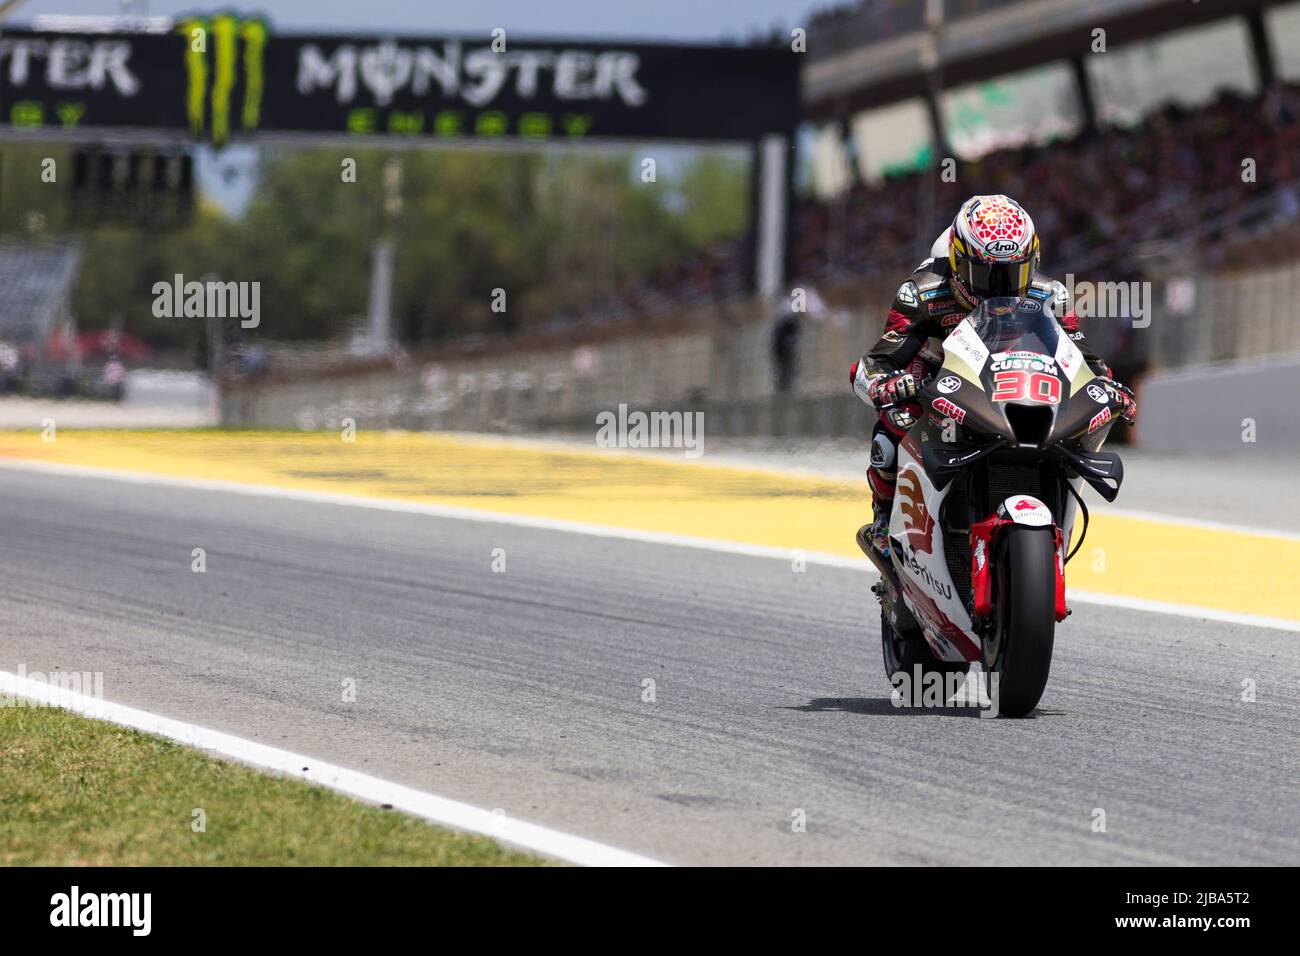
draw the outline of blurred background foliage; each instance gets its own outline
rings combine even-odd
[[[748,157],[717,152],[693,152],[658,161],[655,182],[643,182],[641,156],[618,154],[334,149],[261,151],[252,199],[236,216],[201,195],[188,225],[162,230],[78,223],[72,218],[70,150],[43,145],[7,144],[0,156],[0,231],[12,239],[80,238],[83,256],[73,304],[80,329],[118,327],[160,348],[185,347],[196,330],[152,314],[153,284],[173,278],[261,281],[262,336],[283,341],[343,336],[360,325],[367,309],[374,244],[384,234],[393,237],[397,251],[392,300],[393,327],[403,342],[414,346],[469,334],[512,333],[560,320],[638,283],[722,238],[741,237],[746,229]],[[401,212],[390,220],[384,213],[386,163],[394,156],[401,162]],[[55,184],[40,183],[41,162],[54,157],[60,177]],[[506,289],[508,309],[502,314],[491,311],[493,289]],[[356,182],[342,182],[343,160],[356,161]]]

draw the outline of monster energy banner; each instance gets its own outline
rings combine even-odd
[[[103,34],[39,33],[5,28],[0,40],[0,127],[79,129],[83,127],[185,127],[184,72],[178,67],[185,48],[179,35],[153,34]]]
[[[185,131],[216,143],[260,132],[465,138],[572,140],[595,137],[743,140],[791,131],[798,120],[798,55],[785,48],[770,49],[572,42],[521,42],[502,34],[477,38],[406,38],[274,35],[264,19],[221,15],[178,20],[167,33],[55,33],[7,29],[0,38],[0,127],[73,131],[112,128]]]

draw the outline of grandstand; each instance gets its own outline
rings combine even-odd
[[[919,51],[935,28],[926,21],[927,0],[864,0],[814,16],[803,78],[805,121],[813,136],[813,189],[795,203],[790,272],[793,283],[814,283],[853,308],[884,309],[860,290],[911,269],[966,195],[1006,191],[1030,207],[1045,239],[1045,270],[1095,279],[1128,280],[1157,278],[1173,269],[1207,269],[1287,257],[1300,206],[1300,87],[1300,3],[1187,3],[1045,0],[947,0],[945,53],[930,89]],[[744,247],[725,243],[571,319],[581,326],[664,314],[743,296]],[[945,154],[959,161],[954,182],[941,180],[933,166]],[[1243,191],[1241,160],[1255,159],[1254,181]],[[1091,53],[1093,30],[1106,31],[1106,53]]]
[[[651,407],[705,406],[721,431],[858,434],[869,418],[842,387],[847,362],[877,336],[890,297],[967,195],[1006,191],[1030,208],[1044,241],[1044,270],[1061,278],[1151,283],[1152,321],[1141,335],[1128,314],[1094,320],[1088,334],[1126,377],[1207,362],[1232,362],[1300,350],[1290,307],[1300,283],[1295,253],[1300,235],[1300,0],[856,0],[813,15],[801,68],[802,121],[795,164],[801,189],[790,212],[786,288],[815,287],[832,308],[803,322],[798,369],[788,394],[775,395],[771,332],[781,308],[773,298],[754,296],[755,231],[721,238],[629,283],[603,267],[585,305],[570,300],[520,325],[434,345],[408,340],[392,355],[360,360],[343,347],[282,347],[256,335],[229,350],[228,359],[265,345],[265,360],[228,371],[227,420],[238,423],[325,426],[347,408],[362,408],[375,425],[519,430],[581,427],[615,396]]]
[[[80,258],[80,249],[75,242],[37,241],[27,240],[22,242],[0,241],[0,287],[5,293],[0,299],[0,392],[22,387],[41,392],[65,393],[71,386],[71,374],[76,371],[79,356],[73,351],[62,355],[57,347],[58,341],[71,339],[75,330],[72,295]]]
[[[1117,279],[1131,279],[1147,259],[1177,250],[1182,260],[1214,265],[1228,262],[1239,245],[1295,226],[1300,198],[1300,86],[1277,85],[1265,96],[1248,97],[1229,92],[1198,110],[1170,105],[1131,127],[1108,126],[1047,145],[998,150],[963,165],[955,182],[934,185],[928,171],[891,175],[876,183],[860,182],[828,201],[807,199],[800,204],[795,274],[822,282],[904,271],[943,226],[963,197],[978,192],[1007,192],[1030,207],[1045,241],[1045,267],[1082,275],[1102,274]],[[914,212],[932,185],[937,195],[935,214],[917,233]],[[1243,196],[1241,177],[1243,156],[1257,161],[1253,189]]]
[[[6,292],[0,299],[0,341],[23,346],[38,346],[44,344],[56,330],[63,328],[71,321],[71,294],[80,256],[77,245],[69,243],[38,244],[5,242],[0,245],[0,288]]]

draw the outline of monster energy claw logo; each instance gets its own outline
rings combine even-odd
[[[190,128],[195,138],[202,138],[207,129],[210,114],[211,138],[215,145],[223,145],[230,136],[232,102],[241,64],[243,72],[243,100],[240,115],[241,128],[246,131],[255,130],[259,125],[264,83],[264,54],[269,31],[265,22],[259,19],[244,19],[229,13],[214,16],[190,18],[179,24],[178,28],[187,39],[185,62],[187,75],[186,107]],[[209,62],[209,44],[212,50],[212,58]],[[239,56],[242,43],[242,62]]]

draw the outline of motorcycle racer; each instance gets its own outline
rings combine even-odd
[[[1001,194],[973,196],[962,205],[950,228],[937,238],[929,255],[898,290],[887,317],[884,333],[866,356],[853,363],[849,376],[855,393],[881,415],[874,429],[868,476],[873,498],[873,521],[870,527],[870,543],[882,555],[888,552],[888,523],[895,491],[897,445],[922,409],[912,399],[943,362],[942,340],[987,297],[1031,297],[1047,304],[1103,386],[1125,405],[1121,418],[1132,424],[1136,410],[1132,391],[1114,381],[1109,366],[1088,347],[1075,312],[1068,308],[1069,293],[1063,283],[1037,272],[1041,247],[1030,216],[1017,202]]]

